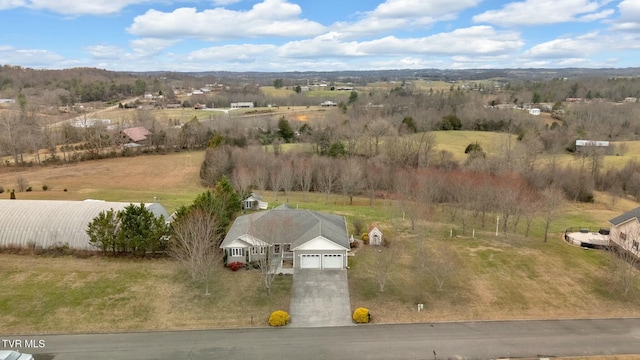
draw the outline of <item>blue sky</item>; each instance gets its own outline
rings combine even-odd
[[[122,71],[213,71],[319,71],[429,68],[450,69],[486,68],[631,67],[640,66],[640,0],[523,0],[517,1],[475,0],[195,0],[0,0],[0,63],[27,67],[57,69],[75,67],[93,67]]]

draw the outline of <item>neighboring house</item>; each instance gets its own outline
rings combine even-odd
[[[332,101],[328,100],[321,103],[320,106],[327,107],[333,107],[339,105],[336,103]]]
[[[637,257],[640,257],[639,253],[640,251],[640,207],[639,207],[614,218],[608,221],[612,226],[610,232],[610,241],[622,249],[630,252]]]
[[[235,103],[231,103],[230,106],[232,109],[243,108],[254,108],[254,103],[252,102],[239,102]]]
[[[148,142],[148,138],[151,133],[145,127],[139,126],[140,127],[135,127],[124,129],[121,132],[126,143],[132,143],[140,145],[146,145]]]
[[[220,246],[225,253],[226,264],[237,262],[250,262],[257,261],[271,250],[272,258],[283,260],[292,260],[294,268],[333,269],[347,268],[347,253],[349,249],[349,239],[345,217],[310,210],[292,209],[283,205],[277,208],[238,217],[234,222]]]
[[[243,210],[264,210],[268,208],[268,202],[266,202],[262,201],[262,196],[252,193],[250,196],[243,200],[242,207]]]
[[[541,110],[538,108],[533,108],[529,110],[529,114],[534,116],[538,116],[541,115]]]
[[[86,232],[89,223],[102,212],[110,210],[121,211],[131,204],[124,202],[109,202],[96,200],[74,201],[42,200],[0,200],[0,248],[5,247],[21,248],[36,247],[45,249],[55,246],[67,245],[70,249],[89,250],[99,250],[89,243],[89,237]],[[158,203],[145,203],[145,207],[157,217],[163,216],[167,220],[169,215],[164,207]]]
[[[368,231],[369,241],[369,245],[383,245],[383,234],[379,228],[379,224],[376,222],[377,223],[372,223],[369,227]]]

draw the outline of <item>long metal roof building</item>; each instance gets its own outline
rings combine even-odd
[[[28,247],[33,245],[44,248],[66,244],[73,249],[96,250],[89,244],[89,237],[86,232],[89,223],[101,212],[111,210],[120,211],[132,203],[118,202],[109,202],[96,200],[74,201],[32,200],[0,200],[0,247]],[[169,216],[164,207],[157,203],[146,203],[145,206],[158,217],[162,215],[167,220]]]

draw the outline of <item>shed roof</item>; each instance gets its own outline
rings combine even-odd
[[[640,207],[639,207],[620,215],[609,220],[609,224],[610,223],[615,226],[619,225],[628,221],[635,218],[640,220]]]
[[[86,232],[88,224],[101,212],[111,210],[120,211],[132,203],[118,202],[108,202],[96,200],[74,201],[39,200],[0,200],[0,247],[12,246],[19,247],[27,247],[31,245],[35,245],[46,248],[56,245],[68,244],[69,248],[95,250],[89,243],[89,238]],[[168,219],[168,214],[162,205],[155,203],[146,203],[145,206],[158,217],[161,215]]]

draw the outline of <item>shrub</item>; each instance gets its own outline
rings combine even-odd
[[[272,313],[269,318],[269,325],[272,326],[284,326],[288,324],[290,319],[290,317],[288,313],[284,311],[280,310],[277,310]]]
[[[243,262],[236,261],[238,262],[233,262],[228,264],[228,266],[232,271],[236,271],[245,266]]]
[[[368,309],[366,308],[358,308],[354,311],[353,316],[353,320],[357,323],[369,323],[370,321],[370,314]]]
[[[15,193],[16,192],[12,189],[10,193],[10,199],[16,199]]]
[[[3,193],[4,193],[4,189],[0,184],[0,194]]]
[[[67,188],[63,188],[65,189],[62,191],[67,192],[68,191]]]
[[[354,232],[356,233],[360,233],[364,230],[365,226],[365,223],[363,219],[359,217],[357,217],[353,219]]]
[[[49,188],[46,184],[42,186],[43,191],[47,191]]]
[[[31,192],[33,190],[31,186],[30,186],[26,188],[26,192]]]
[[[362,239],[364,243],[364,244],[368,245],[369,243],[369,237],[368,233],[363,233],[362,235]]]
[[[350,248],[353,249],[358,248],[359,244],[358,241],[354,241],[350,243]]]

